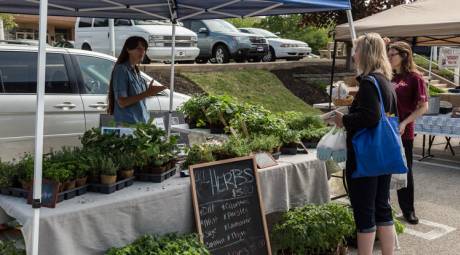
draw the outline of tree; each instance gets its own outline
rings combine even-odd
[[[14,21],[14,16],[9,14],[1,14],[0,12],[0,40],[4,40],[4,29],[8,30],[9,29],[16,27],[17,25]]]
[[[308,27],[302,24],[302,15],[296,15],[272,16],[262,18],[246,18],[242,19],[238,18],[230,19],[226,19],[236,27],[251,27],[262,28],[275,33],[279,33],[279,37],[298,40],[308,43],[314,53],[317,53],[319,49],[323,48],[327,43],[329,39],[326,29],[320,28]]]
[[[402,4],[404,4],[416,1],[417,0],[351,0],[352,9],[353,17],[356,20],[361,19],[380,12],[396,6]],[[324,28],[334,29],[337,24],[342,24],[348,22],[347,16],[344,11],[337,12],[337,11],[331,12],[322,12],[310,14],[303,15],[302,24],[307,25]]]

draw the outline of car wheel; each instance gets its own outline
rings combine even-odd
[[[92,51],[91,47],[86,43],[82,45],[82,50]]]
[[[219,45],[214,49],[213,54],[213,58],[215,61],[215,63],[221,64],[225,63],[229,63],[230,58],[228,50],[226,46],[222,45]]]
[[[276,55],[274,50],[271,46],[269,50],[269,51],[262,59],[263,62],[274,62],[276,59]]]

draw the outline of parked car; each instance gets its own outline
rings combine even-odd
[[[0,44],[18,45],[24,45],[37,46],[39,45],[39,41],[38,40],[24,39],[20,39],[16,40],[0,40]],[[47,44],[47,47],[51,45]]]
[[[168,22],[148,20],[114,19],[115,43],[115,54],[118,56],[126,39],[132,36],[139,36],[144,37],[149,44],[149,47],[146,56],[145,62],[154,61],[165,62],[170,61],[171,57],[172,33],[172,25]],[[110,35],[109,30],[109,19],[99,18],[77,18],[75,29],[75,48],[79,49],[90,50],[103,53],[110,54],[110,43],[108,39]],[[181,26],[176,26],[176,60],[179,62],[193,62],[200,52],[197,46],[197,35],[188,29]]]
[[[268,45],[266,40],[262,36],[254,35],[249,35],[246,33],[242,33],[230,23],[224,20],[213,19],[211,20],[189,20],[183,22],[184,26],[198,34],[198,46],[200,50],[200,54],[196,60],[199,63],[204,63],[210,61],[217,63],[227,63],[232,59],[238,62],[243,62],[249,59],[253,59],[256,61],[260,61],[268,52]]]
[[[56,148],[79,144],[78,137],[88,129],[99,126],[100,114],[106,112],[107,106],[107,94],[111,73],[116,59],[104,54],[82,50],[48,47],[47,52],[47,58],[45,92],[45,124],[44,135],[45,149]],[[17,157],[24,152],[33,152],[35,129],[37,57],[37,47],[22,45],[0,45],[0,157],[5,160]],[[147,99],[148,110],[152,112],[166,112],[169,107],[169,90],[165,90],[154,97]],[[190,98],[180,93],[175,93],[174,102],[174,109]],[[152,78],[142,72],[142,77],[149,83]]]
[[[246,33],[253,34],[265,37],[267,40],[269,45],[269,52],[263,57],[263,61],[266,62],[274,61],[277,59],[295,60],[299,60],[308,55],[311,54],[311,49],[307,43],[300,41],[280,38],[279,36],[269,31],[263,29],[257,28],[240,28],[239,31]]]

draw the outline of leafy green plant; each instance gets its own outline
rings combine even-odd
[[[117,174],[118,167],[111,158],[103,156],[102,156],[99,158],[100,162],[100,174],[103,175],[112,176],[116,176]]]
[[[206,110],[206,115],[208,119],[211,123],[209,124],[221,124],[227,126],[237,113],[241,110],[242,106],[238,105],[236,101],[232,97],[224,95],[224,96],[209,96],[210,103]]]
[[[290,145],[301,142],[300,141],[300,132],[298,131],[293,130],[289,130],[282,134],[281,139],[283,143],[283,145]]]
[[[107,251],[106,255],[144,255],[148,254],[167,255],[209,255],[210,253],[206,248],[199,240],[196,235],[186,235],[168,234],[163,236],[149,235],[145,235],[135,241],[131,244],[121,248],[113,248]]]
[[[16,176],[16,170],[13,164],[8,162],[2,162],[0,159],[0,188],[5,188],[10,187],[13,185],[14,179]]]
[[[213,152],[214,157],[218,160],[228,159],[231,158],[247,156],[251,153],[251,149],[247,139],[243,139],[239,137],[235,136],[231,136],[227,141],[220,145],[213,146],[212,150]]]
[[[273,114],[269,111],[260,106],[246,104],[236,116],[230,122],[230,126],[244,135],[249,136],[255,134],[259,134],[280,136],[282,134],[287,130],[287,126],[284,120]]]
[[[137,140],[136,141],[138,147],[136,153],[141,161],[143,165],[140,167],[147,166],[162,166],[170,162],[176,158],[179,152],[178,145],[177,147],[178,137],[176,136],[170,136],[169,139],[165,138],[166,134],[164,131],[158,128],[153,125],[147,124],[139,124],[136,129],[134,133]]]
[[[249,143],[250,149],[253,152],[266,152],[273,153],[275,149],[279,148],[282,145],[280,140],[279,137],[272,135],[267,135],[269,136],[263,135],[254,135],[249,139]]]
[[[322,128],[326,126],[323,120],[318,116],[303,113],[299,112],[290,111],[284,113],[280,116],[285,120],[287,125],[289,129],[295,130],[314,129]]]
[[[305,129],[300,131],[300,137],[303,142],[307,142],[314,143],[319,142],[319,140],[331,129],[328,127],[322,127],[324,128],[314,129]]]
[[[212,149],[210,146],[204,145],[198,145],[194,144],[188,151],[186,159],[183,165],[183,168],[187,168],[191,165],[210,162],[215,161],[215,159],[212,153]]]
[[[0,254],[5,255],[26,255],[26,251],[23,249],[21,249],[17,248],[14,241],[6,241],[0,240]]]
[[[445,92],[441,89],[434,86],[430,84],[429,87],[429,93],[430,97],[440,96],[439,95],[439,93],[443,93]]]
[[[116,163],[119,167],[119,170],[123,171],[124,170],[133,170],[135,166],[139,165],[139,161],[134,153],[130,153],[124,154],[120,153],[115,159],[115,165]]]
[[[17,163],[16,167],[18,174],[20,180],[27,182],[32,181],[34,177],[34,159],[32,155],[27,153],[25,153],[21,159]]]
[[[205,110],[209,107],[210,103],[210,98],[206,95],[198,95],[191,98],[180,107],[179,110],[181,112],[185,115],[188,120],[196,124],[197,127],[205,127],[207,122],[207,119],[205,114]]]
[[[330,203],[323,205],[309,205],[299,208],[293,209],[283,215],[281,222],[274,226],[271,237],[273,241],[274,246],[277,251],[288,251],[294,254],[320,254],[335,251],[338,246],[342,245],[346,245],[346,239],[354,235],[355,227],[353,216],[350,210],[346,206],[334,203]]]
[[[72,179],[73,179],[73,175],[72,171],[68,169],[68,166],[64,163],[56,163],[44,161],[43,166],[43,177],[50,180],[61,183],[68,181]]]

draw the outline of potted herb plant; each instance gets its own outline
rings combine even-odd
[[[18,162],[18,164],[16,165],[19,177],[19,180],[23,189],[28,190],[32,189],[32,183],[34,176],[34,159],[32,155],[26,153]]]
[[[119,153],[119,154],[116,159],[116,162],[119,167],[119,171],[118,172],[121,179],[126,179],[132,177],[134,174],[134,168],[137,164],[137,162],[136,155],[132,153]]]
[[[277,254],[292,255],[338,255],[347,254],[347,245],[346,240],[355,233],[355,226],[352,213],[346,206],[334,203],[322,205],[309,205],[299,208],[295,208],[284,214],[281,221],[275,225],[272,232],[271,239]]]
[[[118,168],[111,158],[103,156],[99,158],[100,162],[100,180],[101,184],[107,185],[111,185],[117,182],[117,172]]]
[[[185,115],[185,120],[191,129],[198,128],[206,128],[208,124],[207,119],[205,115],[205,110],[209,105],[209,97],[206,95],[198,95],[191,98],[180,107],[179,110],[181,112]]]
[[[210,104],[206,110],[206,114],[207,118],[210,123],[210,132],[213,134],[225,133],[225,128],[230,125],[228,124],[241,109],[234,99],[229,96],[210,96]]]
[[[14,179],[16,174],[15,171],[15,169],[12,163],[6,162],[2,162],[0,159],[0,188],[8,188],[13,186]]]
[[[250,155],[251,151],[250,146],[246,139],[243,139],[239,137],[235,136],[231,136],[227,141],[220,145],[216,145],[212,147],[212,151],[213,155],[216,160],[223,160],[233,158],[246,156]]]
[[[186,169],[191,165],[192,165],[211,162],[216,160],[215,159],[212,152],[212,148],[210,146],[204,145],[197,145],[195,144],[188,150],[186,159],[182,166],[182,168]]]
[[[63,164],[62,163],[58,163],[48,162],[45,160],[43,164],[43,176],[44,178],[55,182],[59,184],[59,192],[66,191],[69,187],[69,183],[68,185],[67,183],[65,188],[63,184],[68,181],[71,180],[72,176],[72,172]]]
[[[273,135],[253,135],[249,140],[249,145],[251,149],[251,151],[255,153],[264,152],[271,153],[275,159],[279,159],[280,153],[281,142],[279,138],[277,136]]]
[[[297,149],[298,145],[300,142],[300,135],[299,131],[291,130],[289,130],[282,134],[281,139],[283,144],[281,148],[281,149],[282,154],[292,155],[296,155],[297,153]]]

